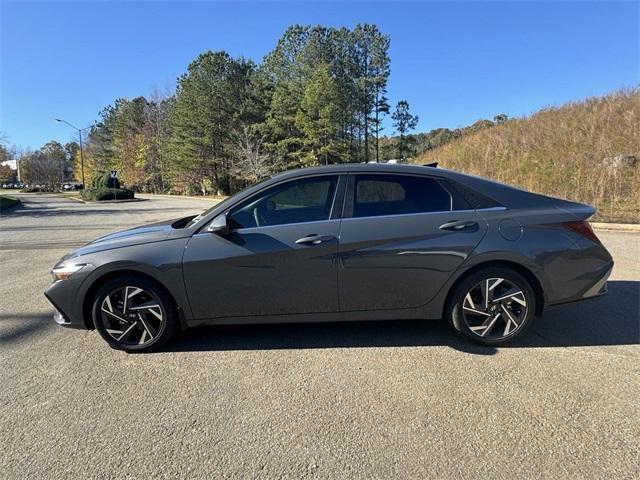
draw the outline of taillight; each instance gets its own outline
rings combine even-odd
[[[562,223],[564,226],[575,232],[596,243],[602,245],[602,243],[596,235],[588,221],[574,221]]]

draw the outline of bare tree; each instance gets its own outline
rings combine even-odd
[[[275,170],[273,159],[266,151],[264,147],[264,137],[260,136],[254,129],[247,125],[243,125],[232,132],[232,139],[236,152],[236,158],[233,167],[234,174],[248,182],[254,183],[271,175]]]
[[[25,155],[20,159],[22,174],[29,183],[47,186],[47,190],[55,190],[56,184],[60,182],[61,165],[59,160],[55,159],[49,157],[39,150],[29,154]]]

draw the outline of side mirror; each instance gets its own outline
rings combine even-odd
[[[230,231],[229,225],[227,219],[227,214],[222,214],[214,218],[207,228],[207,232],[214,233],[218,235],[223,236],[227,235]]]

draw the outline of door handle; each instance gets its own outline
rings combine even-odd
[[[451,221],[443,224],[439,226],[439,230],[447,230],[458,231],[463,229],[478,226],[477,222],[473,221],[460,221],[454,220],[456,221]]]
[[[295,243],[301,245],[317,245],[335,238],[336,237],[330,236],[319,236],[316,234],[310,234],[306,236],[296,240]]]

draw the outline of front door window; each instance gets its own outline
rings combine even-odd
[[[234,229],[238,229],[302,223],[329,220],[334,199],[338,176],[320,176],[291,181],[271,188],[253,198],[231,211],[228,217],[231,225]]]

